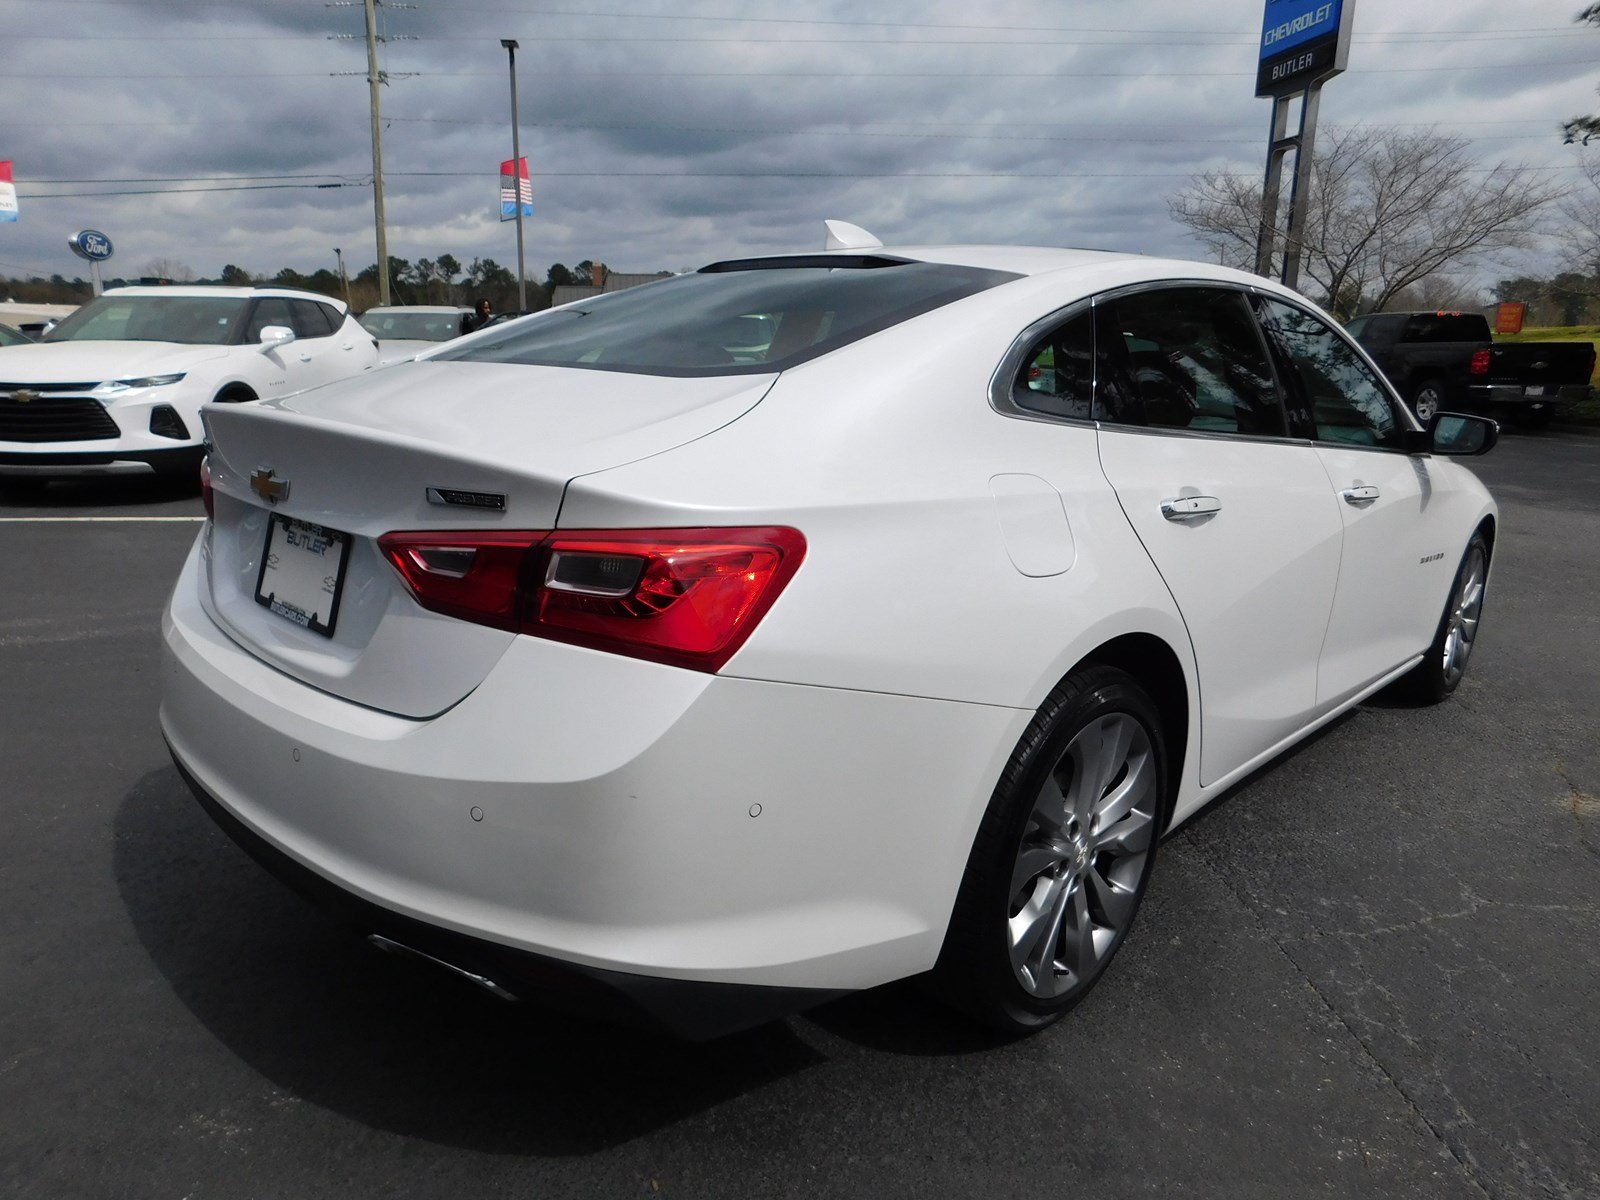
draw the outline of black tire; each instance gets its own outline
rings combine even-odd
[[[1129,930],[1149,880],[1158,838],[1168,816],[1167,756],[1160,716],[1149,696],[1129,673],[1099,665],[1077,671],[1053,691],[1020,740],[994,792],[975,840],[932,983],[943,998],[997,1029],[1012,1035],[1029,1034],[1055,1021],[1082,999],[1099,979]],[[1039,815],[1050,803],[1047,785],[1056,786],[1062,814],[1072,814],[1075,795],[1104,806],[1086,827],[1072,817],[1052,826]],[[1129,749],[1119,773],[1110,731],[1129,734]],[[1085,747],[1105,750],[1098,775]],[[1047,869],[1038,865],[1054,856],[1061,860]],[[1131,805],[1123,816],[1112,816],[1125,801]],[[1106,849],[1113,842],[1128,842],[1128,847]],[[1059,911],[1051,926],[1046,914]]]
[[[241,385],[235,385],[225,389],[214,398],[214,403],[237,403],[253,401],[258,398],[252,390]]]
[[[1484,534],[1480,531],[1474,534],[1464,552],[1434,638],[1421,662],[1399,682],[1401,691],[1420,704],[1439,704],[1455,691],[1461,682],[1480,628],[1490,554]],[[1452,655],[1452,634],[1457,636],[1456,650]],[[1465,594],[1475,586],[1476,595]],[[1464,636],[1464,647],[1459,641]]]
[[[1412,392],[1411,404],[1414,414],[1425,428],[1439,412],[1444,411],[1448,401],[1448,391],[1445,384],[1439,379],[1434,378],[1421,381]]]

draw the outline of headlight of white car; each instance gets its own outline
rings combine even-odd
[[[102,383],[95,391],[102,395],[113,395],[132,390],[165,386],[177,383],[185,378],[185,373],[172,373],[162,375],[125,379]]]

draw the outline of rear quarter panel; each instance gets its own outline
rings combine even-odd
[[[723,674],[1034,709],[1077,661],[1112,637],[1140,631],[1162,637],[1188,666],[1188,640],[1169,594],[1131,531],[1099,466],[1095,427],[1001,415],[987,401],[991,377],[1016,335],[1032,321],[1077,297],[1079,284],[1031,278],[945,308],[784,373],[766,399],[752,411],[706,438],[650,459],[572,481],[559,520],[564,527],[783,523],[800,529],[809,544],[803,569]],[[1033,476],[1059,493],[1072,544],[1069,567],[1057,574],[1024,576],[1008,551],[995,493],[997,475]]]

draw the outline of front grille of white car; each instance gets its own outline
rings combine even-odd
[[[94,388],[95,384],[20,385],[0,383],[0,441],[35,443],[116,439],[121,435],[120,429],[101,403],[91,397],[60,394],[67,391],[82,391]]]

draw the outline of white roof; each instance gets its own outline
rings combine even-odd
[[[346,307],[343,301],[321,293],[285,288],[265,286],[255,287],[241,287],[198,285],[164,285],[160,286],[129,286],[107,289],[105,295],[130,296],[173,296],[199,298],[237,298],[278,297],[311,300],[332,305],[342,310]]]

